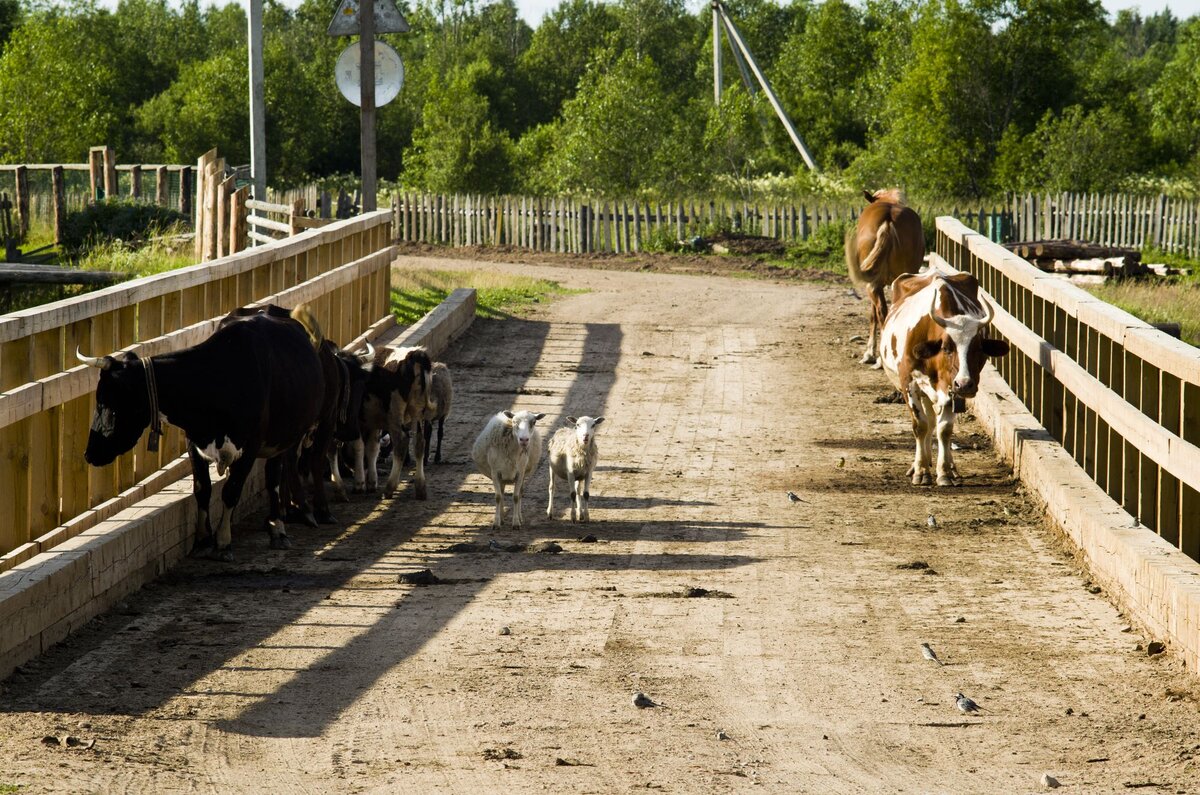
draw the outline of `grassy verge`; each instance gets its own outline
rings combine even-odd
[[[1089,287],[1089,292],[1147,322],[1177,322],[1181,324],[1181,338],[1193,346],[1200,346],[1200,281],[1195,278],[1170,280],[1113,282],[1108,284]]]
[[[785,258],[780,260],[772,260],[772,263],[787,268],[823,271],[841,275],[847,275],[844,244],[845,233],[851,222],[843,224],[827,224],[820,227],[805,240],[796,242],[789,247]]]
[[[577,294],[584,291],[567,289],[555,282],[480,270],[464,271],[421,270],[417,271],[397,271],[392,274],[391,305],[393,313],[400,324],[411,324],[434,308],[456,288],[474,288],[477,292],[477,317],[495,319],[507,318],[518,314],[523,309],[561,295]]]

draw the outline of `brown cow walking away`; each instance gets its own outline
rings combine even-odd
[[[847,268],[852,282],[866,292],[871,304],[867,345],[861,362],[879,368],[879,337],[888,312],[884,289],[901,274],[917,272],[921,267],[925,251],[924,236],[920,219],[916,213],[904,204],[901,192],[896,188],[863,193],[869,203],[859,216],[855,229],[847,233],[845,247]]]

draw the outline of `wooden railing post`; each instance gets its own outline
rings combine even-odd
[[[290,235],[293,236],[300,233],[304,228],[300,225],[297,219],[305,217],[305,199],[295,199],[291,204],[291,208],[289,216],[289,225],[291,229]]]
[[[60,245],[63,239],[62,234],[66,217],[66,201],[64,171],[62,166],[55,166],[51,172],[51,177],[53,200],[53,224],[54,238],[56,245]]]
[[[103,152],[105,147],[90,147],[88,163],[89,169],[89,179],[90,201],[94,203],[105,197],[106,193],[103,171],[104,167]]]
[[[18,218],[18,236],[22,241],[27,236],[30,223],[29,215],[30,209],[30,199],[27,170],[26,166],[18,166],[14,171],[15,189],[15,199]]]

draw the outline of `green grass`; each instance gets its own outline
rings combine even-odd
[[[1111,281],[1103,285],[1087,286],[1088,291],[1097,297],[1122,309],[1148,323],[1174,322],[1181,324],[1181,338],[1192,345],[1200,347],[1200,261],[1154,249],[1145,249],[1142,255],[1142,263],[1161,263],[1191,270],[1188,276],[1150,277],[1134,280]]]
[[[0,784],[0,795],[11,795],[20,791],[22,785],[10,784]]]
[[[182,227],[171,227],[142,245],[131,246],[120,241],[107,241],[96,244],[71,263],[79,269],[122,273],[131,278],[151,275],[195,264],[194,248],[191,242],[178,241],[177,237],[182,231]]]
[[[850,222],[843,224],[827,224],[820,227],[805,240],[796,242],[789,247],[785,259],[771,261],[776,264],[790,268],[825,271],[842,275],[847,275],[844,244],[845,234]]]
[[[558,296],[582,293],[586,291],[568,289],[555,282],[480,270],[475,271],[412,270],[394,272],[392,276],[391,305],[393,313],[400,324],[409,324],[418,320],[444,300],[456,288],[474,288],[477,292],[476,317],[492,319],[501,319],[517,315],[523,309]]]

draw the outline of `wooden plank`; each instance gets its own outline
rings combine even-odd
[[[0,494],[5,495],[0,501],[0,552],[8,552],[31,540],[30,529],[32,418],[26,418],[0,429]],[[32,380],[32,342],[30,337],[0,344],[0,391],[8,391]]]

